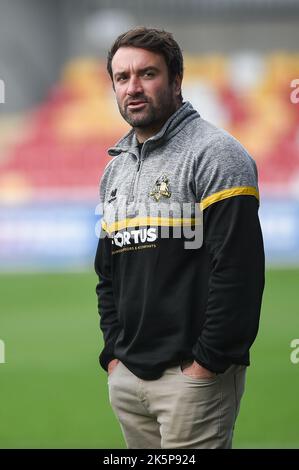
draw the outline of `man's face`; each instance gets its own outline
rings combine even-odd
[[[178,76],[171,85],[169,81],[167,65],[163,56],[144,49],[132,47],[122,47],[117,50],[112,60],[113,81],[117,102],[121,115],[132,127],[144,129],[158,127],[164,123],[168,118],[179,106],[178,96],[180,93],[181,81]]]

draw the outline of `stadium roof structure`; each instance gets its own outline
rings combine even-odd
[[[275,17],[279,16],[290,17],[294,15],[299,16],[299,0],[162,0],[151,0],[151,3],[146,0],[87,0],[86,4],[90,9],[99,7],[104,8],[120,8],[129,11],[138,12],[142,11],[143,13],[147,11],[152,14],[166,14],[172,16],[181,16],[185,17],[197,15],[208,17],[219,17],[224,15],[231,18],[231,15],[239,17],[257,16]]]

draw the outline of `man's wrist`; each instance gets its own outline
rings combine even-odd
[[[119,361],[119,359],[115,358],[111,359],[108,363],[107,367],[108,373],[112,367],[112,370],[117,364]]]
[[[216,375],[216,373],[209,369],[208,369],[200,364],[194,359],[193,363],[192,367],[193,365],[194,370],[200,372],[198,373],[212,374]]]
[[[203,366],[194,359],[193,364],[195,367],[201,370],[206,370],[210,372],[212,372],[212,371]]]

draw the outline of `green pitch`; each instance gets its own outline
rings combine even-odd
[[[96,276],[92,274],[68,274],[0,275],[0,301],[1,305],[0,338],[5,344],[5,364],[0,364],[0,448],[126,448],[116,419],[109,404],[106,373],[98,365],[98,355],[102,346],[95,292]],[[299,447],[298,415],[299,364],[295,365],[290,362],[290,343],[292,339],[299,338],[298,305],[299,270],[268,271],[259,335],[252,350],[252,366],[248,369],[246,390],[235,432],[234,446],[254,448]]]

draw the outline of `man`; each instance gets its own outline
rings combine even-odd
[[[240,143],[226,132],[217,128],[200,117],[189,102],[183,102],[181,91],[183,72],[183,58],[179,47],[170,33],[153,29],[137,28],[119,36],[109,52],[107,65],[120,113],[133,129],[108,151],[113,158],[106,167],[100,186],[101,202],[104,208],[101,235],[95,261],[95,268],[99,278],[97,289],[100,324],[104,337],[104,348],[100,356],[100,364],[108,373],[109,399],[120,424],[128,448],[231,448],[233,431],[244,389],[246,368],[249,364],[249,349],[257,335],[264,280],[264,250],[258,215],[259,200],[256,165]],[[177,229],[201,227],[197,208],[202,210],[203,243],[186,246],[186,234],[177,235]],[[188,218],[181,210],[187,202],[192,209]],[[163,211],[168,204],[171,208],[167,217]],[[161,232],[167,228],[168,238]]]

